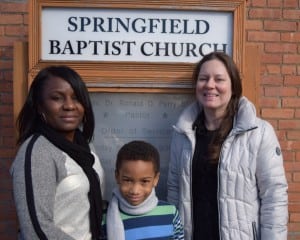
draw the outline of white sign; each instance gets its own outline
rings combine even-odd
[[[41,55],[42,60],[77,61],[121,61],[144,62],[180,62],[193,63],[198,61],[204,55],[215,50],[224,51],[232,56],[233,20],[233,16],[231,12],[161,10],[131,9],[105,9],[44,7],[42,10],[41,26],[42,40],[42,48]]]

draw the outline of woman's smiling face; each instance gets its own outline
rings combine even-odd
[[[39,112],[43,115],[44,121],[54,129],[63,134],[68,140],[73,141],[73,137],[76,129],[79,127],[82,122],[84,115],[84,108],[77,98],[73,89],[69,83],[62,78],[53,76],[48,79],[45,84],[43,88],[42,95],[42,102],[39,107]]]
[[[231,98],[232,94],[232,85],[230,77],[224,64],[220,60],[214,59],[208,61],[203,64],[200,70],[196,85],[196,97],[199,103],[203,106],[204,110],[213,111],[219,114],[223,114],[226,110],[226,108]]]

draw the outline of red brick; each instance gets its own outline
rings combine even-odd
[[[286,75],[284,78],[284,83],[291,86],[300,85],[300,76],[298,75]],[[300,58],[300,55],[299,56]]]
[[[3,36],[0,36],[0,46],[9,47],[13,47],[14,41],[18,40],[15,38],[5,36],[1,37]],[[0,64],[1,67],[3,65],[1,64]]]
[[[282,55],[277,53],[278,54],[272,53],[264,53],[263,55],[262,53],[261,59],[262,63],[275,64],[281,64],[282,62]]]
[[[280,141],[280,145],[282,149],[282,150],[287,151],[296,151],[300,150],[300,141]],[[282,123],[282,120],[279,120],[279,128],[284,129],[293,130],[290,128],[288,128],[289,126],[286,128],[284,128],[285,124],[284,126]],[[283,125],[283,127],[281,127],[281,125]],[[289,163],[291,162],[287,162],[285,163]],[[297,161],[296,163],[298,163]]]
[[[251,6],[254,7],[262,7],[266,6],[267,2],[267,0],[252,0],[251,3],[252,3]]]
[[[296,155],[296,159],[295,159],[297,162],[300,161],[300,151],[298,152],[297,150]]]
[[[274,98],[270,97],[267,97],[261,96],[259,99],[260,104],[259,105],[263,107],[273,107],[275,108],[280,107],[280,100],[278,98],[272,97]]]
[[[288,235],[288,240],[300,240],[300,232],[290,232]]]
[[[1,14],[0,17],[0,24],[21,24],[23,23],[23,19],[22,15],[18,14]]]
[[[286,136],[286,131],[285,130],[281,131],[283,130],[275,130],[276,134],[278,138],[278,139],[282,141],[283,139],[285,141],[287,139]]]
[[[300,55],[294,54],[284,54],[283,59],[283,63],[289,64],[294,63],[295,63],[299,62],[300,58]]]
[[[292,97],[297,96],[298,92],[298,91],[297,87],[287,87],[277,86],[275,87],[269,86],[265,88],[265,96],[270,97]]]
[[[291,193],[297,193],[297,192],[299,193],[300,186],[300,182],[295,183],[293,182],[289,184],[288,187],[288,192]],[[300,201],[296,202],[299,203],[299,202]]]
[[[264,29],[268,31],[279,30],[284,32],[289,31],[296,31],[297,29],[297,22],[292,22],[276,21],[266,20],[264,23]]]
[[[278,75],[269,75],[261,77],[261,83],[268,85],[282,85],[282,79],[283,79],[281,75],[277,74]]]
[[[294,214],[296,212],[300,212],[300,202],[296,203],[293,203],[289,204],[289,212],[293,212]]]
[[[289,201],[292,202],[300,202],[300,193],[289,193]],[[290,215],[297,215],[293,213],[293,214]],[[296,221],[291,221],[294,222]]]
[[[10,158],[14,157],[15,153],[15,149],[11,148],[13,149],[7,149],[9,148],[2,149],[0,146],[0,158]]]
[[[292,131],[287,131],[287,139],[290,140],[300,140],[300,130],[296,131],[294,130]]]
[[[13,81],[13,75],[11,71],[3,71],[4,79],[7,83],[12,83]],[[12,64],[12,62],[8,60],[11,64]]]
[[[277,8],[281,8],[282,6],[282,1],[280,0],[270,0],[272,1],[269,0],[267,4],[268,7]]]
[[[291,151],[282,151],[283,155],[283,158],[285,162],[290,161],[294,161],[296,157],[296,153]]]
[[[4,60],[4,58],[6,62],[10,64],[10,73],[13,65],[12,59],[13,55],[13,46],[9,45],[10,46],[0,46],[0,58]],[[3,65],[0,65],[2,69],[3,69]],[[1,42],[1,38],[0,36],[0,40]]]
[[[294,9],[299,7],[299,3],[298,0],[284,0],[283,3],[284,8],[290,8]]]
[[[262,30],[263,28],[263,22],[260,20],[250,20],[252,21],[247,21],[245,25],[247,25],[244,27],[248,30]]]
[[[5,32],[4,29],[5,27],[4,26],[0,26],[0,36],[4,36]]]
[[[282,107],[285,108],[298,108],[300,105],[300,99],[298,98],[292,97],[288,97],[290,98],[284,98],[282,101]]]
[[[286,172],[285,171],[285,175],[288,183],[292,181],[292,173]]]
[[[300,18],[300,11],[299,9],[295,9],[291,10],[290,9],[286,10],[283,10],[283,18],[286,19],[299,20]]]
[[[300,33],[298,32],[292,32],[290,33],[281,33],[281,41],[284,42],[292,42],[299,43],[300,39]]]
[[[282,65],[281,68],[282,68],[281,73],[284,75],[294,75],[298,72],[297,71],[296,65]]]
[[[11,126],[13,120],[12,116],[8,115],[10,116],[3,115],[0,115],[0,128],[7,127]],[[8,107],[11,108],[11,106]]]
[[[296,223],[289,223],[288,226],[289,231],[295,232],[299,232],[300,227],[300,223],[298,222]]]
[[[263,109],[262,110],[262,117],[268,119],[272,118],[275,119],[291,119],[295,116],[294,115],[295,110],[291,109],[281,109],[269,108],[265,108]]]
[[[266,6],[273,8],[281,8],[282,6],[282,1],[280,0],[270,0],[272,1],[268,1],[268,5]]]
[[[275,31],[271,32],[256,31],[252,30],[254,31],[248,31],[247,40],[253,42],[279,42],[280,40],[280,33],[279,33]]]
[[[300,213],[291,213],[290,216],[290,222],[300,222]]]
[[[23,24],[28,25],[29,23],[28,14],[24,14],[26,15],[23,15]]]
[[[278,129],[278,121],[279,120],[271,119],[266,120],[272,125],[274,129]]]
[[[13,82],[6,82],[8,81],[2,82],[0,80],[0,87],[1,91],[2,91],[6,92],[11,90],[13,86],[12,83]]]
[[[20,12],[22,13],[27,12],[28,8],[28,4],[26,3],[11,3],[7,2],[9,3],[4,3],[0,4],[0,12],[3,13],[20,13]]]
[[[249,10],[249,18],[251,19],[255,18],[264,19],[272,19],[276,20],[277,19],[281,19],[281,9],[263,8],[254,8]]]
[[[294,129],[292,130],[299,129],[300,129],[300,119],[296,119],[292,120],[279,120],[279,129],[284,129],[289,130]],[[292,142],[291,140],[290,143]]]
[[[296,182],[300,182],[300,172],[297,172],[293,173],[293,181]]]
[[[11,101],[13,101],[13,97],[11,93],[1,93],[0,96],[0,103],[6,104],[10,103],[14,103]]]
[[[19,35],[27,36],[28,32],[28,28],[27,27],[16,25],[18,26],[8,26],[5,28],[5,32],[6,36],[21,36]]]
[[[3,145],[8,146],[15,146],[16,144],[16,138],[11,136],[12,137],[3,137]]]
[[[275,53],[293,53],[297,52],[297,47],[298,47],[296,43],[283,43],[277,42],[279,43],[265,43],[265,48],[266,52]]]
[[[281,73],[281,69],[280,65],[276,64],[268,64],[267,63],[266,68],[269,74],[279,74]]]
[[[13,106],[9,105],[0,104],[0,112],[2,117],[4,116],[6,117],[11,114],[13,110]]]

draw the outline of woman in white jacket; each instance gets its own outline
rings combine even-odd
[[[179,118],[174,130],[171,145],[171,154],[168,179],[168,200],[179,208],[185,231],[185,239],[226,240],[282,240],[287,239],[288,208],[287,183],[284,170],[281,150],[275,132],[270,124],[256,116],[255,108],[251,102],[242,96],[241,80],[238,69],[231,57],[221,52],[213,52],[203,57],[196,67],[194,73],[194,78],[196,86],[196,101],[185,109]]]

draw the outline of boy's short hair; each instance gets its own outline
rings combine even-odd
[[[117,173],[120,169],[123,162],[129,160],[139,160],[152,162],[153,164],[154,169],[155,173],[158,173],[160,168],[160,158],[158,150],[151,144],[147,142],[138,140],[136,140],[128,143],[122,146],[117,155],[116,166]]]

